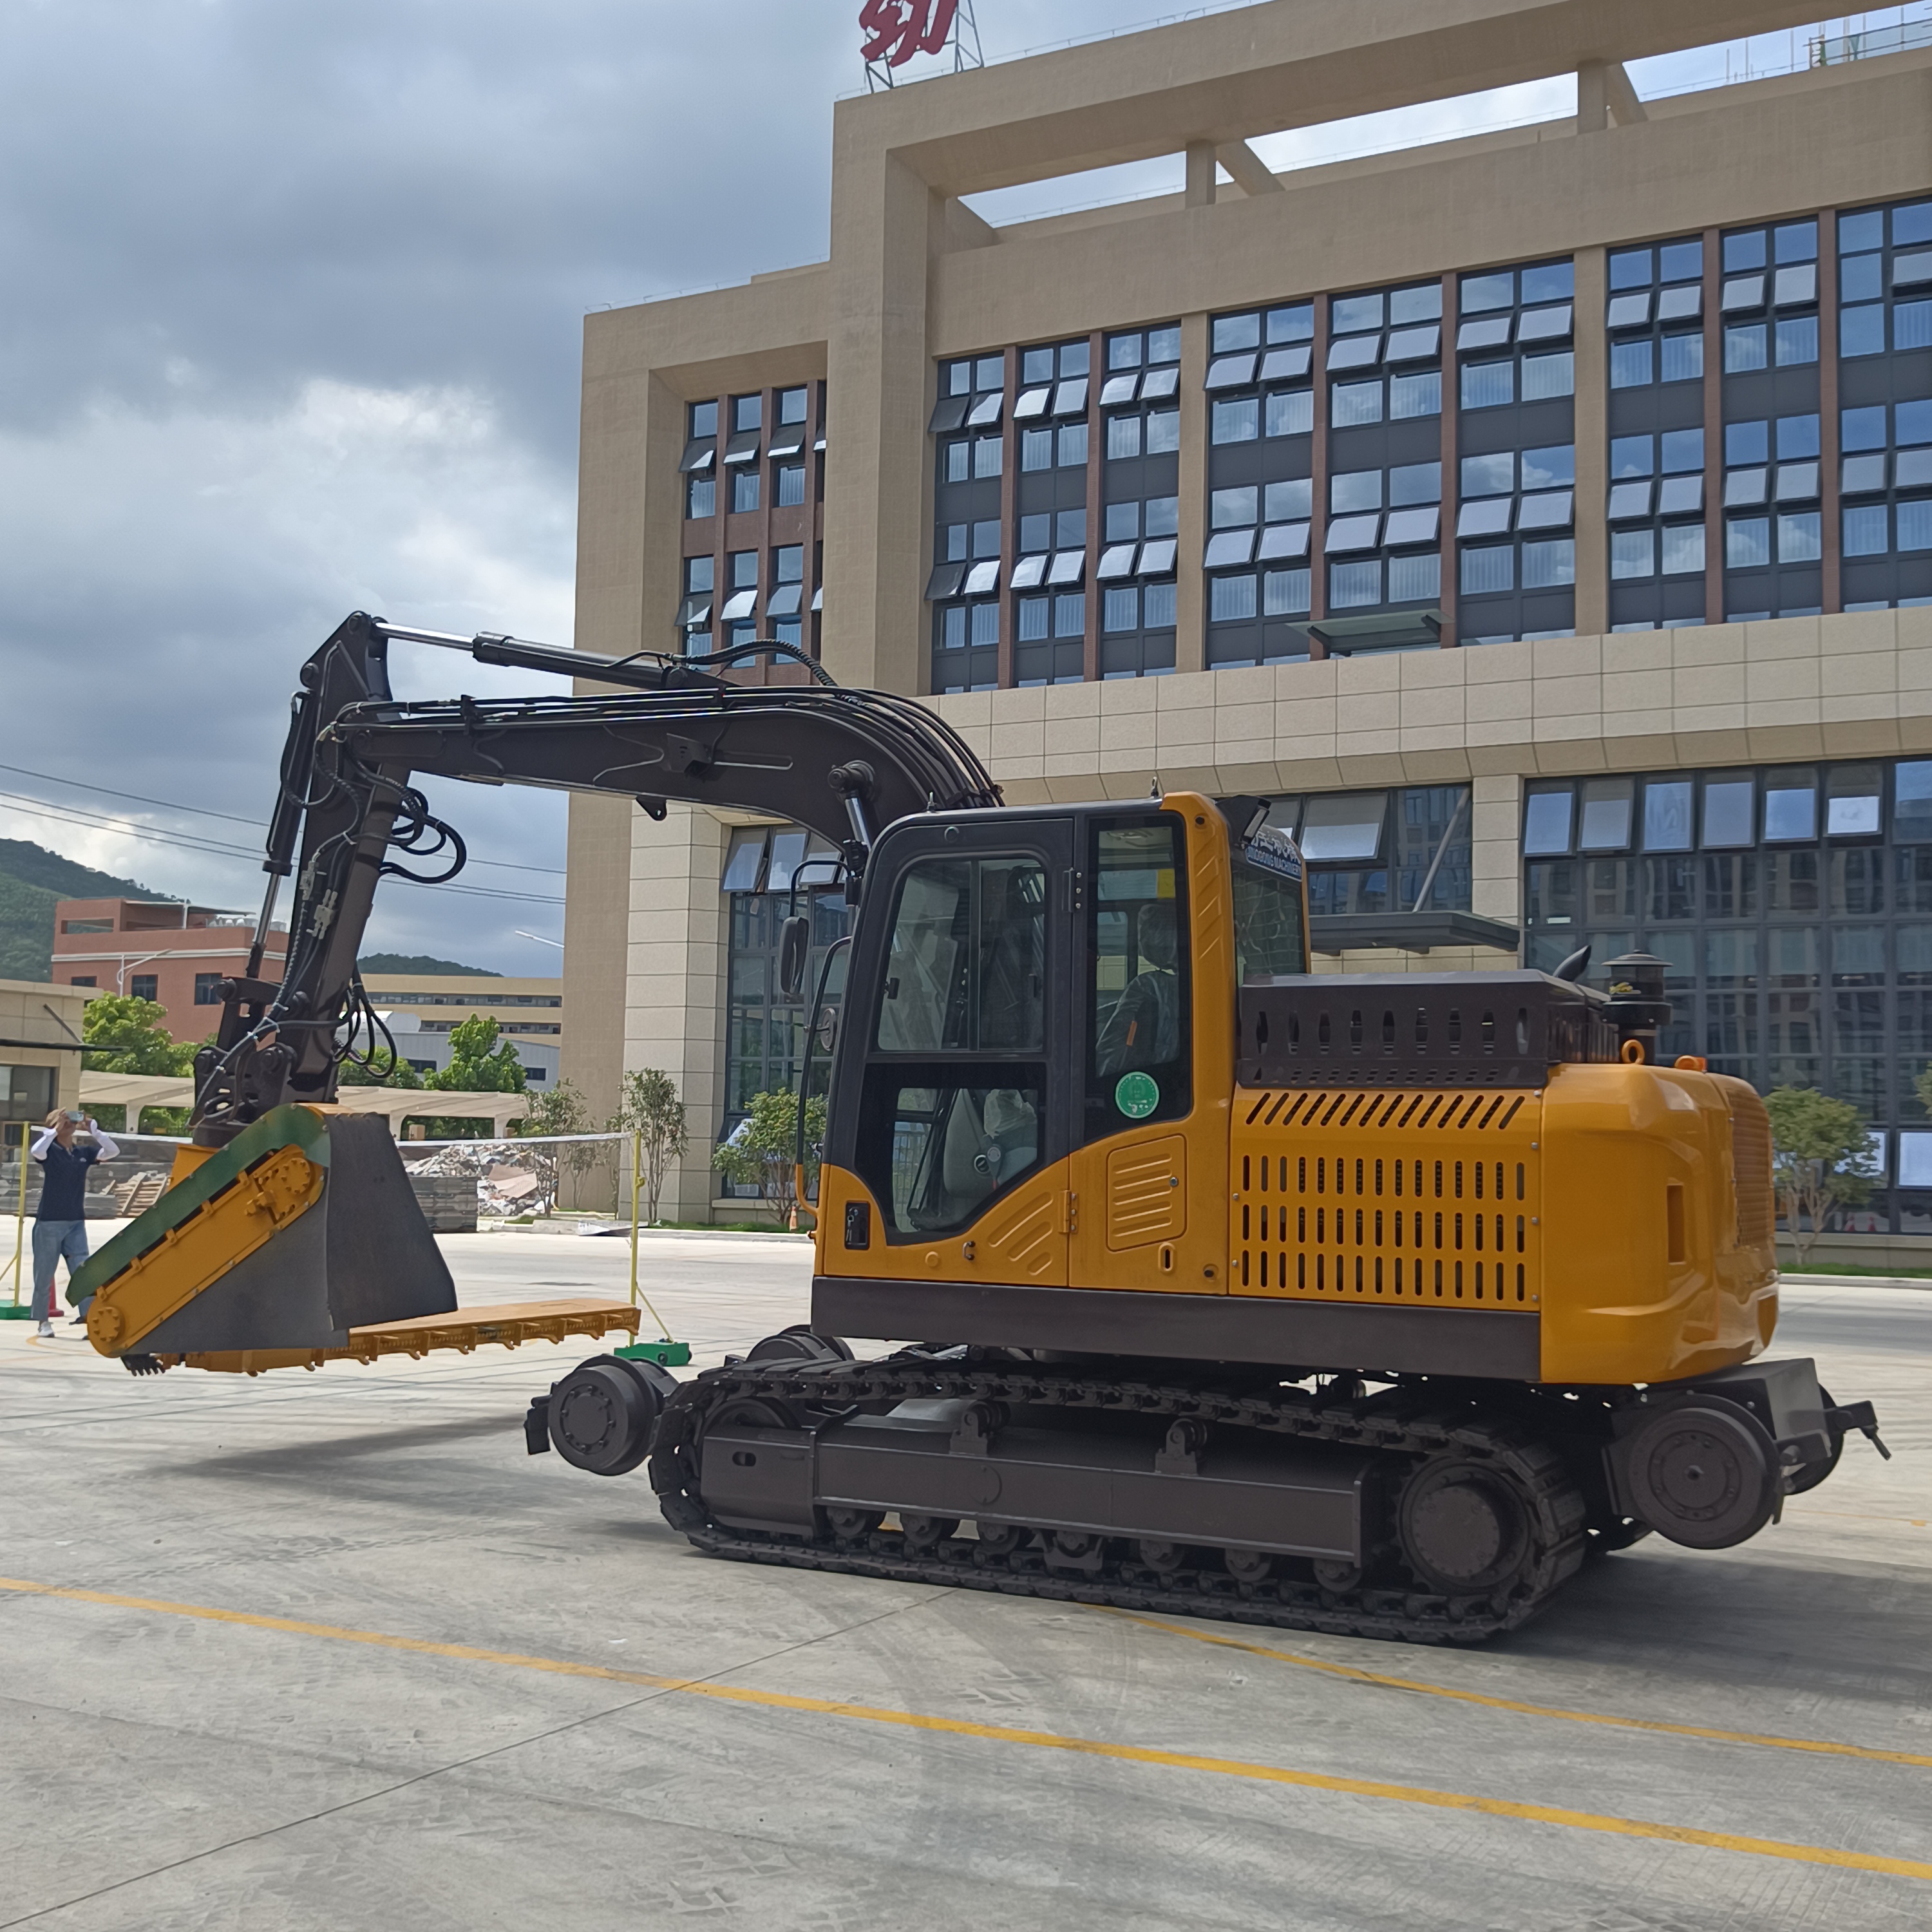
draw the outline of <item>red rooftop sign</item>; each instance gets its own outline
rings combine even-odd
[[[943,50],[953,28],[958,0],[866,0],[858,17],[865,39],[861,56],[868,64],[882,59],[889,68],[900,68],[917,52],[935,53]]]

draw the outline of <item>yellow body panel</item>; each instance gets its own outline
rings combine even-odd
[[[1244,1089],[1238,1096],[1229,1231],[1234,1294],[1282,1298],[1538,1314],[1543,1379],[1552,1382],[1630,1384],[1674,1380],[1750,1360],[1768,1342],[1777,1318],[1768,1126],[1761,1102],[1744,1083],[1698,1071],[1624,1064],[1558,1065],[1543,1090]]]
[[[307,1159],[298,1146],[279,1148],[246,1172],[100,1290],[89,1306],[86,1324],[90,1340],[104,1354],[124,1353],[313,1206],[322,1196],[326,1170]],[[212,1151],[187,1147],[178,1153],[172,1180],[182,1181]]]
[[[1541,1352],[1546,1380],[1622,1384],[1676,1379],[1750,1360],[1769,1342],[1778,1313],[1768,1122],[1762,1102],[1745,1082],[1703,1072],[1648,1066],[1576,1065],[1554,1069],[1544,1099],[1546,1286]]]
[[[1535,1310],[1541,1291],[1540,1096],[1527,1090],[1328,1088],[1243,1090],[1234,1135],[1230,1242],[1234,1294],[1374,1304]]]
[[[1006,1282],[1036,1286],[1066,1286],[1069,1226],[1075,1207],[1068,1189],[1068,1164],[1062,1160],[1031,1174],[990,1204],[968,1228],[930,1239],[889,1244],[883,1231],[891,1225],[878,1201],[857,1175],[827,1162],[820,1169],[819,1209],[814,1237],[817,1273],[825,1275],[910,1280]],[[846,1206],[854,1202],[869,1204],[872,1242],[864,1250],[847,1250],[842,1245]]]

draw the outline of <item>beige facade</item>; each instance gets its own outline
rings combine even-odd
[[[363,986],[374,1006],[385,1012],[403,1012],[416,1017],[424,1033],[446,1034],[472,1016],[495,1018],[504,1037],[558,1046],[563,1036],[564,985],[560,977],[505,977],[481,976],[372,973],[363,975]]]
[[[10,1143],[17,1140],[20,1121],[39,1122],[52,1107],[79,1108],[81,1055],[74,1047],[80,1040],[88,993],[60,985],[0,979],[0,1131]]]
[[[1274,2],[837,104],[829,260],[731,290],[590,316],[585,338],[577,638],[584,649],[612,654],[672,648],[691,538],[680,460],[693,400],[824,382],[822,543],[823,662],[843,682],[931,691],[935,480],[930,417],[946,359],[1179,319],[1178,541],[1174,674],[935,697],[1016,802],[1144,795],[1150,782],[1275,794],[1466,782],[1470,788],[1472,910],[1511,926],[1522,916],[1522,788],[1540,776],[1888,756],[1932,749],[1932,608],[1839,611],[1833,536],[1821,615],[1611,634],[1604,304],[1610,254],[1628,244],[1760,223],[1922,196],[1932,184],[1932,55],[1918,51],[1639,104],[1622,62],[1809,22],[1802,7],[1424,0],[1374,10],[1336,0]],[[1574,262],[1574,636],[1209,670],[1202,545],[1208,530],[1210,318],[1222,312],[1558,256]],[[563,1067],[605,1109],[623,1066],[661,1065],[679,1079],[692,1115],[692,1148],[675,1212],[700,1212],[722,1101],[727,935],[718,882],[727,830],[704,813],[674,810],[662,826],[609,800],[572,802],[566,982],[573,1018]],[[1580,76],[1576,118],[1276,176],[1244,144],[1249,138],[1573,70]],[[1122,161],[1186,152],[1184,193],[994,230],[958,196]],[[1329,966],[1495,964],[1497,954],[1346,954]],[[1722,544],[1714,449],[1708,530]]]

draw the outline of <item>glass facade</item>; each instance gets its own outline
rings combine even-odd
[[[1811,218],[1723,235],[1718,320],[1721,336],[1724,556],[1711,562],[1723,571],[1722,608],[1726,621],[1817,614],[1823,609],[1819,355],[1819,223]]]
[[[1836,224],[1839,302],[1841,602],[1848,610],[1923,604],[1932,598],[1932,200],[1840,214]]]
[[[1094,593],[1099,621],[1098,669],[1102,680],[1169,673],[1176,664],[1180,329],[1174,323],[1108,336],[1100,394],[1101,526],[1096,534]]]
[[[1889,1186],[1846,1224],[1867,1232],[1932,1232],[1932,1137],[1916,1081],[1932,1063],[1932,760],[1730,767],[1531,783],[1526,791],[1522,850],[1526,964],[1549,970],[1587,941],[1593,947],[1589,978],[1601,986],[1606,962],[1636,946],[1666,959],[1675,1018],[1659,1041],[1664,1058],[1694,1054],[1760,1088],[1812,1085],[1853,1102],[1886,1142]]]
[[[732,833],[721,883],[728,911],[723,1112],[719,1139],[728,1138],[746,1117],[753,1098],[762,1091],[796,1091],[800,1073],[807,1016],[828,949],[850,929],[843,886],[832,886],[833,850],[798,827],[746,828]],[[812,920],[812,941],[803,989],[795,1000],[783,998],[778,977],[781,923],[794,910],[807,914]],[[814,1091],[824,1091],[830,1061],[821,1045],[813,1051]],[[843,976],[836,970],[826,1003],[836,1007]],[[735,1189],[720,1180],[720,1192],[755,1195],[756,1187]]]
[[[1465,274],[1458,278],[1456,338],[1458,505],[1456,521],[1456,636],[1466,644],[1572,634],[1575,628],[1574,265],[1567,260]]]
[[[1310,916],[1426,910],[1470,910],[1472,904],[1472,845],[1469,786],[1449,784],[1285,796],[1272,801],[1268,821],[1297,837],[1306,862]]]
[[[1378,289],[1296,298],[1204,318],[1198,506],[1183,504],[1178,322],[1010,349],[940,363],[934,417],[933,688],[949,692],[1161,674],[1178,664],[1180,577],[1199,568],[1203,661],[1211,669],[1370,651],[1572,635],[1576,628],[1576,466],[1602,466],[1606,497],[1604,544],[1609,630],[1626,631],[1921,603],[1932,598],[1932,202],[1918,201],[1621,246],[1606,253],[1605,441],[1580,454],[1575,434],[1575,265],[1563,259],[1466,271]],[[1198,508],[1203,532],[1198,560],[1178,554],[1183,512]]]
[[[1318,437],[1314,303],[1305,302],[1213,318],[1205,378],[1208,436],[1208,514],[1202,566],[1205,574],[1206,659],[1210,668],[1306,658],[1311,650],[1306,624],[1313,609],[1314,453]],[[1380,333],[1373,340],[1375,372],[1351,371],[1365,385],[1380,382]]]
[[[824,496],[824,384],[796,385],[687,403],[686,437],[679,466],[684,492],[679,601],[673,620],[675,651],[691,656],[769,638],[818,655],[822,550],[819,508]],[[746,681],[794,682],[805,674],[796,667],[748,666],[731,674]]]

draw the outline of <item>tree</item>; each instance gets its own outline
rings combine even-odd
[[[620,1108],[609,1123],[610,1130],[635,1135],[638,1159],[638,1175],[645,1198],[645,1220],[654,1225],[659,1217],[662,1191],[671,1163],[685,1156],[688,1144],[686,1109],[670,1077],[658,1069],[632,1070],[624,1076]]]
[[[525,1118],[512,1126],[512,1132],[520,1138],[588,1134],[596,1131],[588,1108],[576,1084],[566,1078],[560,1081],[555,1088],[531,1094]],[[576,1142],[532,1148],[520,1157],[536,1166],[544,1185],[546,1214],[556,1205],[560,1173],[588,1174],[606,1159],[609,1143]]]
[[[1765,1100],[1773,1130],[1773,1184],[1801,1264],[1806,1259],[1832,1207],[1859,1205],[1868,1199],[1876,1175],[1867,1125],[1854,1105],[1813,1089],[1785,1087],[1774,1090]]]
[[[506,1040],[499,1044],[500,1025],[496,1019],[473,1014],[451,1032],[452,1059],[448,1066],[428,1076],[424,1084],[429,1089],[447,1091],[521,1093],[526,1091],[526,1077],[514,1045]]]
[[[398,1053],[392,1060],[386,1051],[379,1048],[371,1057],[374,1066],[354,1060],[343,1062],[339,1070],[339,1084],[379,1087],[407,1090],[421,1090],[424,1085],[424,1076]]]
[[[82,1023],[82,1038],[88,1049],[83,1060],[89,1070],[179,1077],[191,1074],[196,1048],[193,1043],[176,1042],[164,1026],[167,1010],[156,1002],[131,996],[103,993],[87,1003]]]
[[[797,1114],[797,1096],[783,1090],[753,1096],[747,1118],[713,1153],[713,1164],[736,1184],[758,1185],[766,1204],[782,1225],[791,1220],[796,1203],[794,1173]],[[826,1106],[823,1096],[814,1096],[807,1102],[806,1130],[806,1186],[810,1192],[817,1172],[819,1150],[826,1132]]]

